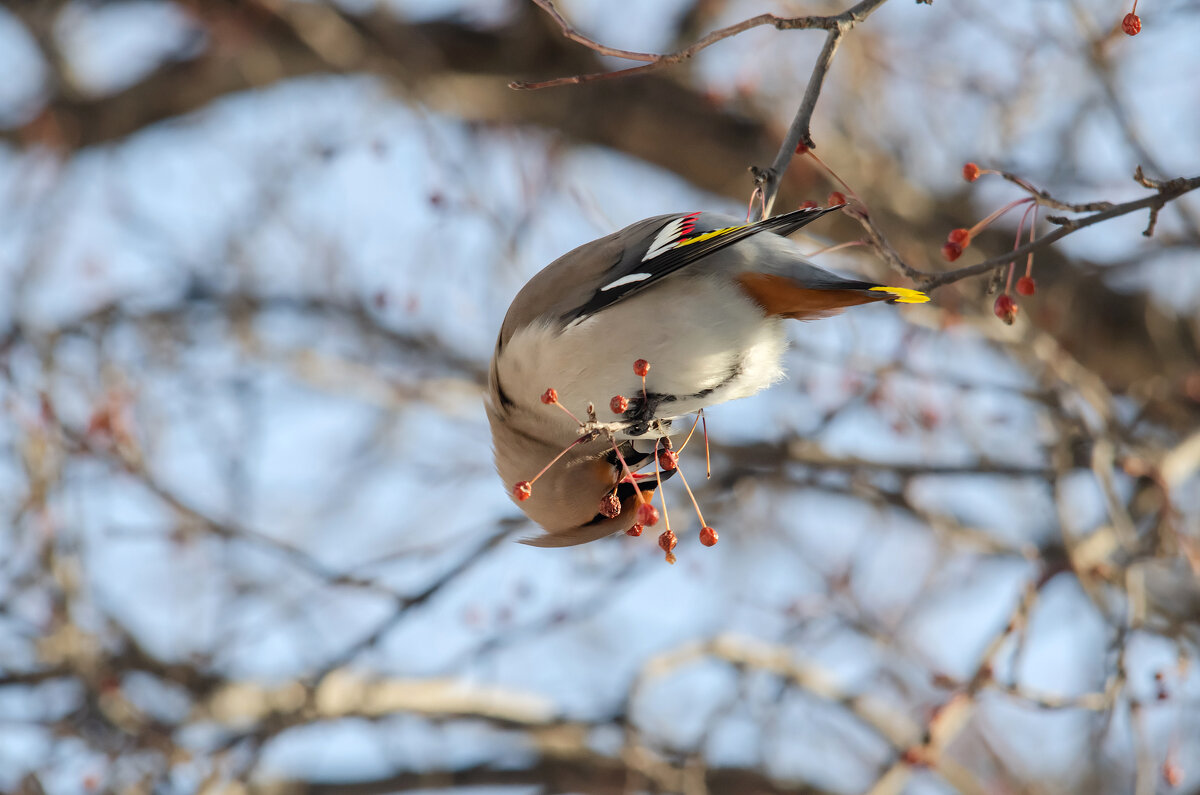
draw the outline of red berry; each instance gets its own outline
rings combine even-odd
[[[1125,33],[1130,36],[1135,36],[1141,31],[1141,22],[1139,16],[1131,12],[1126,15],[1122,22],[1122,28]]]
[[[617,517],[621,512],[621,503],[615,492],[611,492],[601,499],[599,509],[599,513],[605,517],[611,519]]]
[[[664,448],[659,450],[658,457],[658,464],[664,470],[674,470],[677,468],[678,454],[672,450]]]
[[[819,206],[817,202],[812,200],[806,200],[799,205],[799,209],[814,209]]]
[[[1016,284],[1016,292],[1023,296],[1031,296],[1035,294],[1036,290],[1036,285],[1034,279],[1029,276],[1024,276],[1019,278]]]
[[[558,402],[558,398],[556,390],[553,388],[549,388],[541,395],[541,401],[545,404],[552,404]]]
[[[798,142],[795,151],[795,155],[802,155],[806,154],[809,150],[802,140],[801,142]]]
[[[948,234],[948,241],[955,243],[965,248],[970,244],[970,233],[968,229],[962,228],[956,228]]]
[[[624,414],[628,407],[629,403],[628,399],[620,395],[616,395],[610,399],[610,410],[615,414]]]
[[[1013,323],[1019,309],[1014,300],[1007,294],[1001,294],[995,301],[993,310],[996,316],[1009,325]]]
[[[830,192],[827,202],[827,206],[834,206],[846,204],[846,198],[844,194],[838,191]]]
[[[634,362],[633,368],[636,375],[643,377],[647,375],[650,369],[650,365],[649,362],[643,359],[639,359]]]
[[[948,241],[941,247],[941,254],[945,260],[952,262],[958,259],[963,252],[963,247],[958,243],[952,241]]]
[[[637,519],[638,523],[647,526],[654,526],[658,521],[658,511],[648,501],[639,506],[637,514]]]
[[[526,501],[531,495],[531,483],[528,481],[519,481],[513,488],[513,493],[518,501]]]
[[[964,180],[970,183],[975,181],[979,178],[981,171],[979,167],[973,162],[968,162],[963,167],[962,172]]]
[[[716,544],[719,538],[716,530],[710,526],[706,526],[701,529],[699,536],[701,542],[705,547],[710,547]]]
[[[639,537],[642,535],[644,528],[642,524],[633,524],[630,528],[626,530],[626,535],[633,537]]]
[[[670,530],[666,530],[658,537],[658,544],[663,551],[669,553],[674,549],[677,544],[677,538],[674,532]]]
[[[1183,772],[1180,766],[1170,759],[1163,763],[1162,772],[1164,781],[1168,786],[1173,788],[1180,786],[1183,782]]]

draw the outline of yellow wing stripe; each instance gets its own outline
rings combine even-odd
[[[868,289],[871,291],[879,291],[894,296],[893,302],[911,304],[918,304],[927,302],[930,300],[929,296],[920,291],[908,288],[887,286],[876,286]]]
[[[681,240],[673,248],[678,248],[731,233],[751,225],[743,225],[714,230]]]

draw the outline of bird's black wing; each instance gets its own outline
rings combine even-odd
[[[734,243],[761,232],[770,232],[787,236],[826,213],[839,209],[840,205],[827,208],[805,208],[753,223],[704,230],[700,211],[668,218],[649,240],[625,249],[622,256],[605,275],[603,283],[590,299],[561,318],[567,323],[575,322],[647,288],[666,276]]]

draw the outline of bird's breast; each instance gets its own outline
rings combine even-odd
[[[600,421],[611,421],[622,418],[610,410],[610,401],[617,394],[633,400],[642,396],[642,379],[633,372],[634,360],[645,359],[651,366],[644,385],[650,395],[661,396],[654,415],[662,420],[758,392],[783,377],[781,361],[787,345],[782,319],[769,317],[726,276],[683,274],[564,327],[555,319],[543,319],[515,332],[498,355],[496,365],[500,389],[523,411],[545,412],[544,419],[561,424],[565,436],[575,432],[574,423],[560,410],[540,403],[542,392],[553,386],[564,406],[582,417],[588,403],[594,404]]]

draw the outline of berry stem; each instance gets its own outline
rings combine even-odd
[[[609,440],[624,472],[624,476],[619,482],[628,482],[634,485],[634,490],[639,503],[643,505],[648,504],[642,495],[642,491],[637,487],[637,483],[633,474],[629,468],[614,438],[610,431],[609,436]]]
[[[530,487],[550,468],[572,449],[581,443],[595,437],[592,433],[588,433],[581,436],[565,448],[559,453],[547,464],[529,481]]]
[[[697,501],[687,481],[681,468],[677,469],[677,470],[685,489],[694,506],[699,520],[702,527],[707,526]]]
[[[807,149],[805,154],[813,158],[819,165],[823,169],[839,183],[845,190],[848,194],[861,204],[864,204],[861,199],[853,189],[829,166],[811,149]]]
[[[688,433],[680,447],[676,452],[680,454],[683,452],[693,435],[700,421],[701,415],[698,413]]]
[[[564,412],[582,428],[585,424],[583,422],[560,402],[557,398],[557,394],[556,393],[552,395],[553,400],[548,401],[559,408]]]
[[[854,241],[849,241],[839,244],[828,246],[817,250],[806,255],[811,258],[816,256],[833,252],[842,249],[857,246],[862,246],[867,245],[867,240],[858,240]]]
[[[974,238],[979,231],[989,225],[1012,209],[1022,204],[1036,201],[1033,197],[1029,197],[1016,200],[998,209],[976,224],[969,231],[970,237]]]

